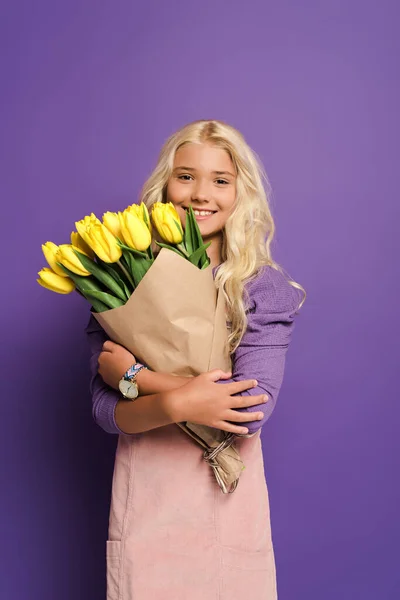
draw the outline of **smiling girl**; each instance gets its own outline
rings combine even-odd
[[[192,205],[204,242],[211,242],[208,252],[215,283],[226,298],[232,373],[225,373],[217,369],[190,379],[142,368],[135,375],[140,395],[134,402],[124,399],[119,392],[118,383],[130,367],[141,368],[134,355],[110,340],[92,315],[86,329],[91,349],[91,387],[94,420],[107,432],[119,434],[114,470],[108,538],[107,543],[107,599],[142,600],[239,600],[251,590],[252,600],[272,600],[277,598],[275,564],[271,530],[268,491],[265,477],[260,432],[275,407],[283,377],[286,354],[293,330],[295,314],[305,301],[305,288],[286,277],[272,258],[270,247],[275,228],[268,201],[269,184],[260,161],[236,129],[220,121],[199,120],[189,124],[171,136],[163,146],[155,169],[143,187],[140,200],[150,209],[156,201],[170,202],[175,206],[184,225],[188,208]],[[246,467],[233,494],[222,494],[198,446],[174,424],[184,420],[236,433],[235,443]]]

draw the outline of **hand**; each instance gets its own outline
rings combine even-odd
[[[98,360],[99,367],[98,371],[105,383],[117,390],[119,389],[118,385],[119,381],[132,364],[136,364],[136,358],[124,347],[109,340],[106,340],[103,345],[103,350],[100,354]]]
[[[171,401],[171,415],[175,422],[187,421],[205,425],[229,432],[240,434],[247,434],[249,429],[226,422],[229,421],[242,422],[258,420],[263,418],[263,412],[252,412],[242,413],[233,409],[262,404],[267,396],[263,394],[254,396],[233,396],[231,395],[257,386],[257,380],[245,380],[222,385],[215,383],[221,379],[229,379],[233,374],[214,369],[196,377],[178,389],[168,393]]]

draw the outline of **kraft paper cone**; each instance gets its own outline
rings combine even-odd
[[[201,270],[171,250],[163,248],[125,305],[99,313],[91,312],[95,318],[113,341],[124,346],[140,361],[145,363],[153,371],[172,373],[181,376],[194,376],[215,368],[227,371],[232,367],[228,350],[224,294],[218,292],[215,286],[211,267]],[[212,452],[210,462],[221,489],[225,492],[231,484],[237,485],[238,478],[244,467],[236,448],[232,446],[234,434],[203,425],[187,422],[176,424],[205,449],[204,458],[208,460],[207,450]],[[218,451],[212,451],[219,446]]]

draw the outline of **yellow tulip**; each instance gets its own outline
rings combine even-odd
[[[138,216],[146,225],[149,229],[151,234],[152,232],[152,227],[147,207],[143,202],[139,205],[135,203],[127,207],[127,209],[123,212],[130,212]]]
[[[81,276],[88,276],[92,274],[88,270],[84,268],[78,257],[74,252],[74,246],[67,244],[61,244],[59,248],[57,255],[57,261],[74,273],[75,273]],[[75,247],[76,250],[82,252],[82,250]]]
[[[90,246],[101,260],[108,263],[115,263],[122,257],[122,250],[118,244],[117,240],[113,234],[101,223],[96,223],[89,228],[88,233],[88,242]]]
[[[93,251],[83,239],[77,232],[71,232],[71,244],[80,251],[86,254],[91,258],[94,259],[95,256]]]
[[[69,277],[56,263],[60,261],[56,258],[58,251],[58,246],[52,242],[47,242],[41,246],[44,255],[47,262],[53,271],[58,275],[62,277]]]
[[[178,214],[174,206],[171,202],[166,203],[156,202],[153,206],[152,213],[151,213],[153,222],[159,234],[163,240],[170,244],[181,244],[183,237],[183,228]]]
[[[135,210],[129,209],[118,213],[122,236],[124,243],[131,248],[142,252],[148,249],[151,243],[151,234],[149,229],[143,220],[135,214]]]
[[[101,224],[101,222],[92,212],[90,216],[86,216],[81,220],[74,223],[79,234],[83,239],[89,246],[91,249],[90,240],[87,232],[93,225],[97,224]]]
[[[100,259],[108,263],[113,263],[118,261],[122,255],[122,251],[115,236],[111,232],[92,212],[91,215],[85,217],[81,220],[74,223],[79,234]]]
[[[43,287],[57,293],[64,294],[68,294],[75,290],[75,285],[73,281],[65,274],[61,276],[56,273],[51,269],[45,267],[38,272],[39,277],[36,281]]]
[[[104,213],[102,219],[103,223],[112,234],[118,238],[122,239],[119,219],[117,213],[108,211],[108,212]]]

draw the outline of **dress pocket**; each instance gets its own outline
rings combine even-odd
[[[222,563],[221,567],[222,589],[223,598],[243,598],[248,597],[250,592],[252,600],[277,600],[276,574],[273,548],[269,551],[257,552],[245,552],[231,548],[222,548]]]
[[[107,600],[118,600],[119,596],[120,580],[121,554],[121,541],[114,541],[106,540],[106,569],[107,591]]]

